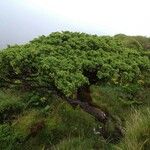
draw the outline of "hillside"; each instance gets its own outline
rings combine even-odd
[[[142,36],[128,36],[120,34],[113,37],[109,36],[100,36],[74,32],[64,31],[66,32],[56,32],[52,33],[48,36],[42,36],[32,40],[28,44],[22,45],[9,46],[0,52],[0,145],[0,149],[50,149],[59,150],[100,149],[109,149],[136,150],[140,149],[144,150],[148,150],[150,146],[150,92],[150,39]]]

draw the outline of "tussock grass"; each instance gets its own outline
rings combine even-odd
[[[150,146],[150,108],[144,108],[141,110],[133,110],[133,113],[129,115],[129,117],[127,121],[126,122],[125,137],[119,145],[118,149],[125,150],[149,150]]]

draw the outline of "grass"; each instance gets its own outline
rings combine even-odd
[[[95,142],[95,140],[91,138],[75,137],[76,138],[71,138],[62,140],[60,143],[52,147],[52,150],[85,150],[83,149],[89,150],[96,149],[98,147],[104,148],[105,143],[104,141],[102,142],[103,141],[99,142],[100,141]]]
[[[99,134],[97,135],[93,132],[94,127],[97,131],[100,124],[90,115],[83,111],[79,108],[74,109],[62,100],[55,97],[46,97],[45,101],[41,101],[40,97],[36,98],[33,94],[33,99],[31,94],[28,96],[23,97],[20,93],[17,96],[15,93],[8,91],[4,92],[0,91],[0,110],[6,110],[2,114],[9,112],[7,108],[14,108],[12,113],[15,117],[9,122],[0,122],[0,149],[13,150],[13,149],[34,150],[48,149],[57,150],[80,150],[84,149],[91,150],[95,150],[99,149],[106,150],[148,150],[149,144],[150,130],[150,123],[147,121],[150,120],[149,97],[150,97],[148,88],[138,93],[139,96],[135,97],[137,101],[142,101],[142,105],[127,104],[122,102],[119,98],[122,93],[118,86],[117,88],[106,86],[93,86],[92,89],[92,94],[94,102],[111,113],[113,115],[124,120],[125,132],[125,136],[119,144],[112,144],[102,138]],[[23,144],[18,143],[17,141],[23,141],[25,137],[29,134],[31,125],[41,120],[44,120],[45,126],[36,136],[31,138]],[[15,113],[15,108],[22,110]]]
[[[150,108],[144,108],[140,110],[133,110],[133,113],[129,115],[129,117],[127,121],[126,122],[125,137],[121,142],[118,149],[125,150],[149,150],[150,146]]]
[[[10,122],[12,119],[16,118],[17,114],[20,114],[22,112],[24,105],[23,101],[22,103],[19,97],[13,94],[9,91],[4,91],[6,92],[0,91],[0,123]]]

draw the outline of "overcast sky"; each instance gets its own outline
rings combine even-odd
[[[131,35],[139,35],[150,36],[150,0],[0,0],[0,47],[6,46],[7,44],[22,43],[26,42],[40,35],[47,35],[51,33],[51,32],[67,30],[72,31],[77,31],[90,33],[95,34],[107,34],[112,35],[120,33]]]

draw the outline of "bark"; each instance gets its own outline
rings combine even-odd
[[[73,100],[68,98],[67,101],[69,104],[75,108],[77,106],[78,106],[84,111],[88,113],[94,117],[94,118],[102,123],[105,123],[106,122],[108,118],[106,114],[101,110],[92,106],[90,106],[88,102],[83,102],[79,100]]]

